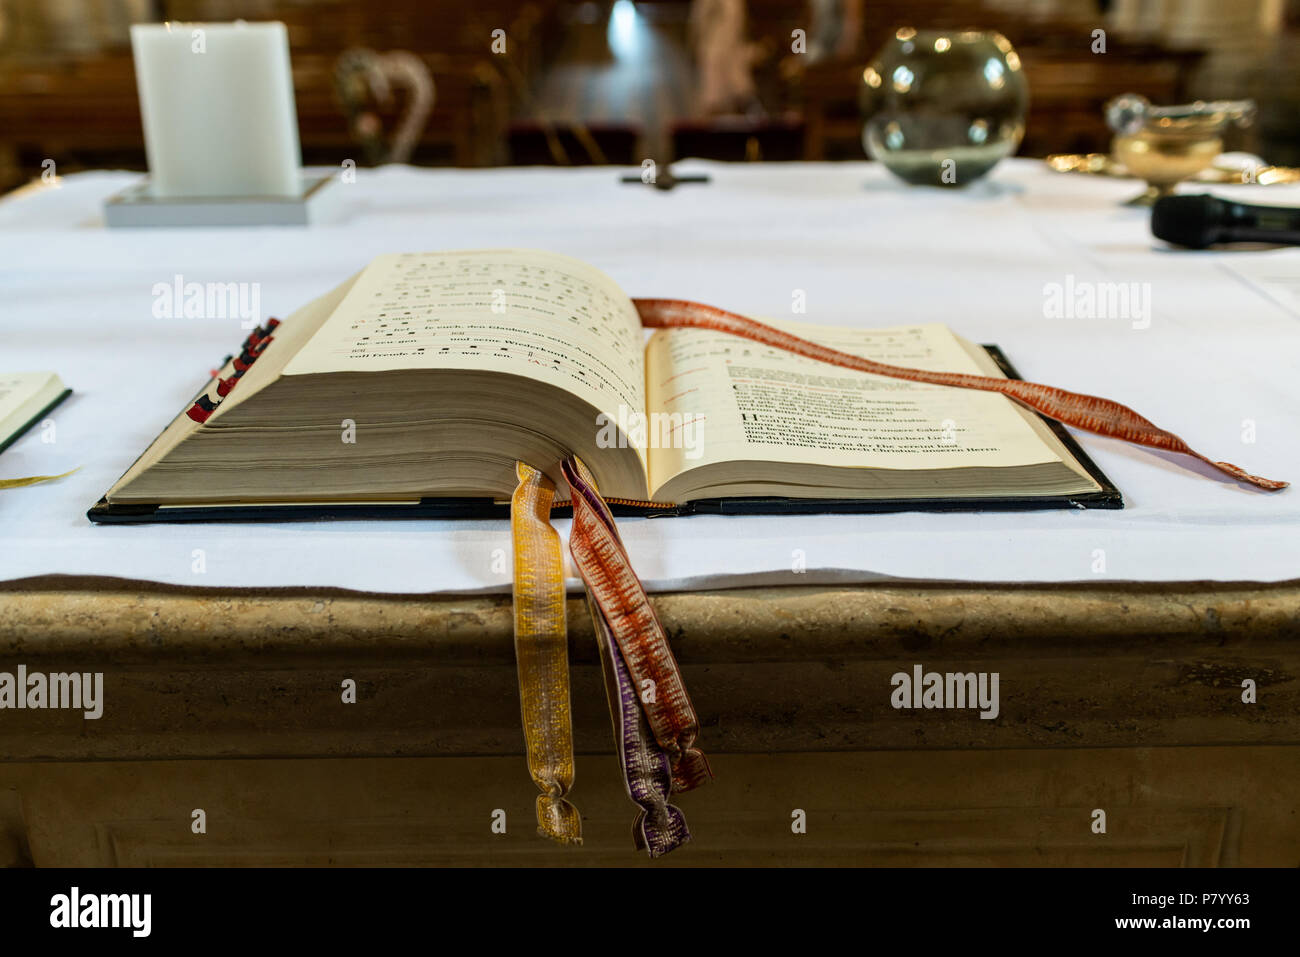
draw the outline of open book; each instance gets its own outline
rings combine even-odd
[[[630,298],[608,277],[584,263],[545,251],[489,250],[381,256],[350,280],[286,318],[244,363],[233,360],[112,487],[91,517],[103,520],[177,508],[396,505],[447,501],[507,502],[516,484],[515,460],[530,462],[553,478],[566,501],[560,462],[574,452],[587,463],[605,497],[633,508],[692,511],[691,503],[768,503],[803,499],[811,510],[835,511],[844,503],[1014,503],[1119,507],[1118,495],[1064,431],[1001,395],[856,373],[725,334],[695,329],[659,329],[647,339]],[[937,324],[862,330],[784,322],[773,324],[835,348],[896,365],[1004,376],[990,353]]]

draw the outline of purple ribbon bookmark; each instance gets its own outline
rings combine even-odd
[[[595,602],[588,599],[597,637],[618,754],[627,792],[640,809],[631,829],[637,850],[646,850],[652,860],[668,853],[691,839],[683,813],[668,801],[673,782],[670,758],[654,737],[643,711],[630,675],[603,614]]]

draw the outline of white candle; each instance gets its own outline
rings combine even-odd
[[[300,196],[301,192],[301,161],[287,35],[283,22],[239,24],[176,23],[132,25],[131,39],[153,195],[159,198],[198,197]]]

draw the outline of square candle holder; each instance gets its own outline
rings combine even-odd
[[[306,226],[329,221],[335,215],[338,190],[327,188],[335,174],[305,171],[301,174],[302,190],[300,196],[234,197],[155,197],[148,180],[133,185],[106,200],[104,206],[105,224],[111,228],[160,227],[239,227],[262,226]]]

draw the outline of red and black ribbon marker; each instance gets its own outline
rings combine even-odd
[[[205,422],[215,410],[217,405],[205,394],[199,396],[189,410],[187,410],[187,415],[193,420],[200,423]]]
[[[194,421],[204,423],[215,410],[221,399],[227,396],[240,379],[273,340],[272,331],[281,324],[279,319],[268,319],[266,330],[259,326],[254,329],[244,341],[239,355],[232,358],[228,356],[221,364],[222,368],[233,362],[234,370],[227,378],[217,377],[216,391],[219,400],[215,402],[205,394],[199,396],[186,414]]]

